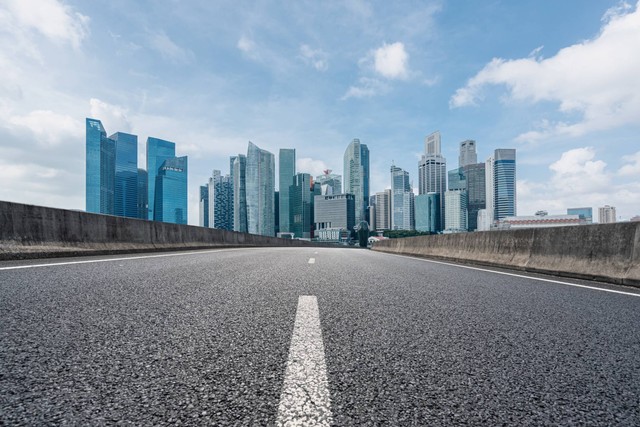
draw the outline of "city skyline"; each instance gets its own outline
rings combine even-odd
[[[342,176],[344,147],[356,137],[370,149],[370,196],[387,188],[390,161],[408,171],[417,187],[417,167],[425,136],[439,129],[442,136],[442,153],[453,170],[461,141],[476,141],[478,162],[483,163],[496,148],[515,148],[518,153],[518,214],[530,215],[541,209],[558,215],[575,206],[615,206],[618,218],[628,219],[640,213],[639,88],[640,59],[636,56],[640,18],[637,3],[567,1],[559,5],[522,4],[461,5],[445,1],[426,2],[419,7],[354,1],[339,5],[284,5],[266,2],[251,8],[230,5],[215,8],[203,2],[157,5],[151,11],[144,2],[120,7],[74,1],[48,0],[40,22],[32,21],[28,12],[36,7],[26,0],[5,2],[0,8],[4,31],[0,35],[0,61],[3,65],[0,104],[0,199],[70,209],[85,209],[84,117],[99,118],[107,130],[141,136],[158,135],[179,145],[181,155],[189,156],[188,223],[198,224],[200,184],[205,183],[214,168],[226,172],[230,156],[243,151],[249,139],[273,154],[285,146],[297,149],[296,170],[318,176],[327,168]],[[138,168],[146,163],[143,143],[138,144]],[[335,32],[325,31],[337,15],[340,24]],[[121,64],[118,80],[109,72],[114,63]]]

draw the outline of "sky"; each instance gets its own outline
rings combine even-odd
[[[280,148],[296,148],[298,171],[319,175],[325,168],[342,175],[344,150],[354,137],[369,146],[372,194],[390,187],[390,164],[407,169],[416,188],[419,161],[427,135],[439,129],[448,170],[458,167],[458,143],[469,138],[477,141],[479,162],[487,159],[497,147],[517,149],[517,213],[525,216],[541,210],[563,215],[569,207],[592,206],[597,221],[597,206],[614,205],[621,221],[640,214],[640,3],[603,0],[457,1],[257,1],[0,0],[0,200],[70,209],[85,209],[85,117],[100,119],[109,135],[119,131],[139,135],[139,166],[145,168],[145,141],[150,136],[175,141],[177,155],[189,157],[189,223],[197,226],[199,186],[206,183],[214,168],[228,174],[229,156],[246,152],[248,140],[277,155]]]

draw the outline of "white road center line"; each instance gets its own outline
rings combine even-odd
[[[315,264],[315,258],[310,258],[308,262],[310,264]]]
[[[299,296],[297,311],[279,407],[276,422],[276,426],[330,426],[332,422],[331,404],[330,399],[318,305],[316,296]]]

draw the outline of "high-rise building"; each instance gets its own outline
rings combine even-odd
[[[489,230],[493,224],[495,219],[495,184],[494,180],[495,174],[494,167],[495,169],[495,158],[493,154],[485,161],[485,201],[486,199],[485,207],[486,213],[484,217],[487,222],[482,224],[482,230]]]
[[[516,205],[516,149],[496,149],[494,153],[494,219],[498,220],[510,216],[516,216],[517,212]]]
[[[600,207],[598,208],[599,214],[599,223],[603,224],[606,223],[615,223],[616,221],[616,208],[612,206],[606,205],[604,207]]]
[[[138,218],[146,220],[148,219],[148,175],[146,170],[139,168],[138,171]]]
[[[310,174],[304,173],[297,173],[293,178],[293,182],[289,189],[290,217],[290,232],[294,233],[294,236],[298,238],[310,239],[312,237],[313,217],[313,211],[312,200],[314,196],[312,178]]]
[[[115,142],[106,136],[106,132],[100,120],[86,118],[86,212],[114,215],[115,211],[114,207],[115,195]]]
[[[158,205],[156,202],[156,184],[159,171],[164,162],[175,157],[175,143],[168,141],[152,137],[148,137],[146,147],[146,159],[148,178],[148,219],[158,221],[160,215],[156,215],[155,210]]]
[[[475,164],[477,163],[476,142],[473,140],[466,140],[461,142],[460,143],[459,167],[462,168],[468,165]]]
[[[479,210],[486,208],[486,192],[485,163],[476,163],[474,164],[469,164],[463,167],[463,171],[465,176],[466,181],[468,202],[467,204],[468,216],[468,231],[474,231],[478,229],[477,219]]]
[[[118,132],[108,137],[115,142],[115,173],[114,206],[114,215],[132,218],[138,218],[138,147],[138,141],[136,135],[120,132]]]
[[[467,190],[467,183],[463,167],[458,168],[448,171],[448,181],[447,188],[449,191],[456,190]]]
[[[445,232],[454,233],[467,231],[468,227],[467,216],[467,192],[464,190],[452,190],[446,192],[445,195],[446,200],[445,203],[446,208],[445,227]]]
[[[439,193],[432,192],[422,195],[415,196],[415,227],[416,231],[435,233],[439,232],[440,216],[440,212]]]
[[[280,232],[290,232],[290,222],[289,215],[290,211],[289,202],[289,189],[293,182],[293,177],[296,173],[296,153],[295,149],[279,149],[279,226]]]
[[[593,211],[591,207],[582,207],[578,208],[568,208],[567,211],[567,215],[579,215],[580,219],[584,219],[587,224],[591,224],[593,220]]]
[[[233,173],[234,215],[234,231],[248,233],[247,214],[246,187],[246,163],[247,159],[245,155],[239,154],[238,156],[234,156],[233,163]]]
[[[204,227],[209,227],[209,184],[203,185],[205,186],[200,186],[199,205],[199,226]]]
[[[323,195],[316,195],[314,198],[314,219],[316,231],[328,229],[341,229],[351,231],[355,225],[355,197],[351,194],[345,194]]]
[[[234,203],[233,182],[230,175],[223,176],[219,170],[214,170],[208,184],[209,197],[209,227],[234,231]]]
[[[376,193],[375,197],[376,201],[376,217],[375,230],[387,230],[391,229],[391,189],[386,189],[385,191]]]
[[[438,231],[444,230],[445,208],[445,199],[444,194],[446,190],[447,175],[446,168],[446,160],[441,153],[441,137],[439,132],[435,132],[425,138],[425,143],[426,153],[419,162],[419,194],[425,194],[434,192],[439,194],[440,213],[439,218],[440,222]]]
[[[248,233],[269,236],[275,236],[274,206],[275,180],[275,160],[274,155],[266,150],[261,149],[249,141],[248,146],[246,165],[246,195],[247,215]]]
[[[188,167],[187,156],[166,159],[159,168],[156,176],[154,204],[154,220],[159,221],[180,224],[187,224],[188,214],[187,206],[188,176],[187,165]]]
[[[321,185],[321,194],[325,195],[342,194],[342,176],[337,174],[333,174],[331,170],[328,169],[323,171],[323,175],[317,176],[315,182]]]
[[[367,220],[367,215],[369,183],[369,152],[368,148],[365,144],[361,144],[360,140],[356,138],[350,143],[345,152],[344,157],[344,192],[355,195],[356,224]]]
[[[412,192],[408,172],[394,165],[390,167],[391,179],[391,203],[392,207],[391,214],[391,228],[394,230],[407,230],[412,229],[406,227],[411,227],[412,205],[410,198],[406,198],[405,195]]]

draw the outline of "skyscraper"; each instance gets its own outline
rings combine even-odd
[[[147,137],[146,158],[148,178],[148,220],[159,220],[155,213],[157,205],[156,200],[156,185],[158,173],[160,168],[167,159],[175,158],[175,143],[152,137]]]
[[[86,212],[114,215],[114,211],[115,192],[115,142],[106,136],[106,132],[100,120],[86,118]]]
[[[342,194],[342,176],[337,174],[333,174],[331,170],[327,168],[322,175],[317,176],[315,182],[321,185],[321,194],[325,195]]]
[[[467,192],[464,190],[450,190],[445,193],[446,202],[445,203],[446,208],[445,227],[445,232],[460,232],[467,231],[468,227],[467,218]]]
[[[200,186],[199,207],[199,226],[204,227],[209,227],[209,185],[207,184],[203,186]]]
[[[318,195],[314,196],[314,220],[316,230],[322,230],[332,228],[338,228],[351,231],[355,225],[355,197],[351,194],[338,194],[334,195]]]
[[[413,206],[412,201],[404,195],[412,192],[408,172],[392,164],[390,171],[391,175],[391,228],[394,230],[409,230],[411,226],[411,218],[412,214],[411,209]]]
[[[476,142],[473,140],[465,140],[460,143],[459,166],[461,168],[466,166],[477,163]]]
[[[365,144],[361,144],[359,139],[354,138],[347,148],[344,155],[344,192],[355,195],[356,224],[367,220],[367,214],[369,183],[369,152],[368,148]]]
[[[510,216],[516,216],[516,149],[496,149],[494,153],[494,218],[497,220]]]
[[[486,208],[486,198],[485,163],[467,164],[462,168],[466,179],[467,190],[468,230],[473,231],[477,230],[478,226],[477,221],[479,210]]]
[[[290,202],[290,232],[294,233],[294,237],[309,239],[311,236],[313,221],[312,216],[313,214],[312,199],[314,195],[312,189],[312,179],[310,174],[304,173],[299,173],[294,176],[289,190]]]
[[[482,217],[487,221],[479,228],[482,230],[490,230],[491,226],[494,222],[495,218],[495,184],[494,180],[495,174],[494,167],[495,169],[495,158],[493,154],[485,161],[485,191],[486,201],[485,208],[486,214]]]
[[[187,156],[181,157],[173,157],[165,160],[160,167],[156,176],[154,204],[154,220],[159,221],[180,224],[187,224],[188,215],[187,206],[188,176],[187,163]]]
[[[234,206],[234,231],[248,233],[247,214],[246,189],[246,156],[241,154],[240,154],[233,159],[233,166]]]
[[[209,226],[213,228],[223,229],[232,231],[234,230],[233,189],[233,183],[230,175],[222,176],[220,170],[214,170],[212,176],[209,180],[208,186],[209,210],[208,208],[209,218]]]
[[[274,206],[275,178],[275,159],[273,154],[265,150],[261,149],[251,142],[249,142],[248,147],[246,165],[246,193],[247,215],[248,232],[252,234],[256,234],[268,236],[275,236]]]
[[[114,215],[132,218],[138,218],[138,156],[138,145],[137,136],[122,132],[118,132],[108,137],[115,142],[115,170]]]
[[[416,231],[435,233],[439,231],[440,217],[440,212],[439,193],[432,192],[424,195],[419,195],[415,197],[415,227]]]
[[[138,218],[146,220],[148,219],[148,180],[148,175],[146,170],[139,168],[138,171]]]
[[[391,189],[386,189],[385,191],[376,193],[376,219],[375,230],[387,230],[391,229]]]
[[[279,224],[280,232],[290,232],[290,222],[289,215],[290,211],[289,204],[289,189],[293,182],[293,177],[296,173],[296,153],[295,149],[279,149]]]
[[[445,208],[444,195],[446,188],[447,173],[446,170],[446,160],[442,155],[440,150],[441,146],[441,140],[440,133],[437,131],[426,137],[425,140],[426,153],[419,162],[419,194],[425,194],[434,192],[439,194],[440,208],[440,213],[439,218],[440,222],[438,231],[444,229]]]

